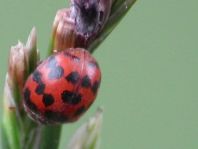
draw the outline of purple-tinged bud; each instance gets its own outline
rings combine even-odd
[[[78,37],[83,39],[81,40],[83,41],[84,40],[86,46],[88,46],[94,39],[99,33],[104,26],[109,16],[111,8],[112,2],[112,0],[71,0],[71,7],[73,7],[72,15],[75,17],[76,32]]]
[[[35,67],[39,59],[39,54],[36,45],[36,32],[35,28],[33,28],[28,38],[26,45],[25,45],[19,41],[17,45],[11,47],[8,62],[8,75],[9,81],[8,83],[11,89],[12,88],[14,91],[17,87],[21,93],[22,92],[23,86],[28,75],[34,68],[32,67]]]
[[[17,42],[19,43],[15,46],[12,46],[10,50],[9,63],[9,67],[8,74],[10,79],[10,83],[12,84],[16,84],[19,88],[21,90],[22,90],[24,82],[25,82],[25,74],[27,66],[25,55],[24,51],[25,47],[21,42]]]
[[[82,29],[83,31],[89,33],[90,32],[97,28],[102,28],[105,24],[110,14],[112,4],[112,0],[71,0],[71,6],[73,6],[75,8],[76,12],[76,20],[79,26],[80,24],[84,25],[81,27],[80,25],[79,28],[83,28],[84,27],[87,25],[88,28]],[[88,31],[85,31],[83,30],[87,30]]]
[[[7,72],[5,79],[4,90],[4,107],[5,109],[14,110],[16,109],[16,103],[14,97],[15,96],[14,93],[15,95],[14,89],[15,91],[15,86],[14,86],[12,81],[9,75],[8,74]]]
[[[112,2],[112,0],[71,0],[71,7],[67,9],[62,9],[57,12],[54,22],[53,26],[52,45],[51,49],[57,52],[63,50],[67,48],[75,48],[79,47],[87,49],[89,46],[99,34],[107,21],[108,18],[110,13]]]

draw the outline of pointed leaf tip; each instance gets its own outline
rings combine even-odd
[[[35,49],[36,49],[37,45],[37,34],[36,29],[37,28],[33,27],[29,35],[28,39],[26,43],[26,47],[28,50]]]
[[[93,117],[89,119],[89,121],[82,125],[75,133],[71,139],[69,145],[68,144],[68,149],[97,149],[99,145],[99,137],[101,129],[103,116],[103,109],[99,107],[96,113]]]

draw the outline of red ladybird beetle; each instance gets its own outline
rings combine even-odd
[[[90,55],[88,51],[80,48],[72,48],[57,53],[51,56],[38,65],[34,72],[29,76],[25,84],[23,92],[24,99],[23,101],[25,109],[31,118],[32,118],[38,122],[45,124],[56,124],[76,121],[90,106],[96,98],[98,87],[100,86],[101,74],[99,66],[94,58]]]

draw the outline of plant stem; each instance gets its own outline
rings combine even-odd
[[[41,141],[40,145],[41,145],[40,149],[57,149],[59,144],[60,139],[61,129],[62,128],[61,125],[54,125],[56,126],[50,125],[52,126],[43,126],[41,134]]]
[[[2,139],[1,137],[2,147],[4,149],[10,149],[10,147],[8,141],[8,140],[5,129],[3,127],[3,123],[1,126],[1,135]]]
[[[15,100],[14,102],[13,95],[13,91],[9,85],[8,86],[9,78],[8,73],[6,76],[4,92],[3,113],[2,130],[2,139],[4,139],[3,145],[4,145],[3,149],[20,149],[20,119],[17,114],[18,113],[18,109],[16,107]],[[7,139],[6,141],[4,140]],[[14,87],[13,85],[12,87]],[[6,147],[8,148],[5,148]]]
[[[4,148],[5,146],[11,149],[21,149],[20,144],[20,137],[19,124],[17,122],[16,112],[15,109],[5,109],[4,112],[2,128],[4,130],[2,130],[4,135],[4,139],[7,139],[7,144],[5,141],[4,144]],[[5,147],[4,149],[6,149]]]

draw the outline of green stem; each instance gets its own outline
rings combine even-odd
[[[38,134],[37,127],[38,129],[38,124],[37,124],[31,120],[30,121],[29,117],[26,117],[23,122],[24,122],[23,131],[24,131],[23,134],[23,143],[24,141],[23,146],[22,148],[25,149],[33,149],[34,143],[37,138],[36,139],[37,132]]]
[[[4,90],[4,94],[3,113],[2,130],[2,140],[4,145],[3,149],[7,149],[7,148],[4,147],[8,147],[8,149],[17,149],[21,149],[20,146],[20,119],[18,114],[19,114],[18,110],[16,107],[15,102],[13,98],[13,94],[14,94],[11,89],[9,85],[9,80],[10,82],[9,75],[6,75],[5,86]],[[7,139],[6,141],[4,140]]]
[[[8,143],[7,145],[5,141],[4,143],[4,146],[8,147],[8,149],[21,149],[20,144],[20,137],[19,124],[17,122],[17,118],[15,109],[5,109],[4,111],[2,127],[3,130],[2,134],[3,134],[2,138],[7,139],[7,143]],[[3,148],[5,149],[7,148]]]
[[[41,134],[41,139],[42,137],[41,141],[40,145],[41,145],[40,149],[58,149],[60,139],[61,129],[62,128],[61,125],[55,125],[57,126],[50,125],[52,126],[43,126]]]
[[[4,149],[10,149],[10,147],[8,141],[8,140],[5,129],[3,128],[3,124],[1,124],[1,135],[2,139],[1,137],[2,147]]]

